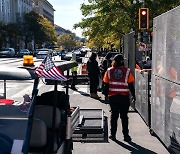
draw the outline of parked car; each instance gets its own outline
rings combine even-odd
[[[68,52],[67,54],[66,52],[66,55],[62,57],[61,56],[61,60],[65,60],[70,61],[72,57],[72,52]],[[78,51],[75,51],[76,55],[76,61],[80,63],[82,63],[82,57],[78,56],[80,55]]]
[[[33,54],[33,56],[37,56],[37,54],[41,51],[48,51],[48,53],[50,53],[53,57],[53,50],[51,49],[46,48],[42,48],[40,49],[36,49]]]
[[[14,57],[15,56],[15,52],[14,48],[3,48],[1,49],[0,50],[0,57]]]
[[[42,51],[39,51],[36,56],[37,59],[44,59],[47,55],[49,52],[46,50]]]
[[[25,55],[30,55],[30,51],[27,49],[22,49],[18,52],[17,53],[17,57],[23,57]]]
[[[61,60],[69,60],[67,61],[71,60],[72,56],[72,52],[68,52],[63,56],[61,56]]]
[[[36,56],[38,54],[39,50],[40,49],[36,49],[35,51],[34,49],[33,56]]]

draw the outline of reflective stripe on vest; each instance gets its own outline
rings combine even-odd
[[[109,88],[109,91],[122,92],[129,92],[129,89],[121,89]]]
[[[110,80],[109,84],[117,85],[121,85],[128,86],[128,83],[118,82],[111,82]]]
[[[128,81],[128,77],[130,72],[130,69],[128,68],[122,67],[118,68],[114,68],[112,67],[107,70],[109,81],[109,95],[115,95],[124,93],[122,94],[125,95],[123,94],[129,95]],[[122,77],[120,78],[122,79],[117,80],[119,79],[114,79],[112,73],[112,72],[117,69],[120,69],[124,73]]]

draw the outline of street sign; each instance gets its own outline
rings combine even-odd
[[[143,42],[139,42],[138,46],[138,50],[141,51],[148,51],[148,49],[147,44]]]

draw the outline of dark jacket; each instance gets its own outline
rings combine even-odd
[[[89,77],[90,76],[99,76],[100,72],[100,70],[98,66],[98,62],[95,60],[97,59],[95,59],[91,57],[90,57],[87,63],[87,68]]]
[[[104,59],[101,66],[101,71],[102,77],[103,77],[108,68],[111,67],[112,60],[110,59]]]

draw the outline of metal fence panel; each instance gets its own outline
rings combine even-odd
[[[169,80],[180,84],[180,33],[180,15],[179,17],[180,11],[180,6],[154,19],[153,32],[153,49],[152,47],[153,55],[152,64],[153,70],[153,74],[157,75]],[[174,74],[176,70],[177,79],[173,76],[173,72]]]
[[[170,148],[177,153],[180,153],[180,94],[180,59],[180,27],[177,25],[180,25],[180,6],[176,8],[155,18],[153,22],[153,45],[152,52],[153,56],[152,67],[152,86],[151,109],[151,126],[153,130],[159,137],[168,148]]]
[[[124,62],[125,60],[125,66],[131,69],[133,75],[135,75],[134,71],[135,67],[135,32],[131,32],[131,33],[124,35],[124,40],[123,38],[124,42],[124,46],[123,50],[125,59]]]
[[[166,146],[174,149],[178,149],[180,153],[180,144],[179,146],[180,140],[180,113],[179,115],[180,109],[180,85],[170,82],[167,80],[157,76],[153,76],[151,81],[154,81],[152,88],[152,96],[151,111],[152,109],[151,125],[153,130],[163,142]],[[172,95],[172,92],[176,94]]]
[[[136,100],[135,107],[138,112],[144,120],[145,121],[148,126],[149,124],[149,113],[148,96],[148,73],[146,72],[145,71],[142,75],[142,72],[141,74],[139,70],[135,70],[135,78]]]

